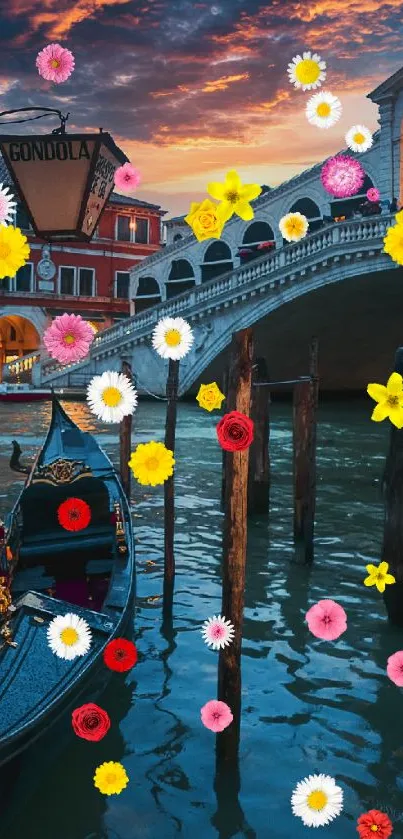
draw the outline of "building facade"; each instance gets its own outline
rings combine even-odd
[[[159,206],[121,195],[112,193],[91,242],[55,243],[49,246],[35,236],[22,205],[18,203],[15,223],[27,237],[30,247],[30,258],[15,276],[0,280],[0,372],[5,364],[11,364],[10,372],[22,381],[29,380],[32,367],[40,355],[42,334],[54,317],[65,312],[80,314],[90,322],[96,333],[135,313],[135,305],[129,298],[130,272],[132,267],[160,249],[161,245],[161,219],[165,213]],[[11,187],[5,165],[0,163],[0,182]]]

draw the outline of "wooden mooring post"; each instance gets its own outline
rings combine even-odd
[[[270,467],[269,454],[269,415],[270,393],[267,388],[252,386],[257,382],[261,383],[267,380],[268,374],[265,358],[257,358],[253,366],[250,416],[254,423],[254,439],[249,451],[248,490],[248,515],[267,514],[269,510]]]
[[[294,485],[294,539],[297,561],[308,564],[312,562],[314,554],[313,548],[316,493],[316,420],[318,396],[318,369],[317,365],[318,349],[318,341],[314,338],[310,347],[310,376],[294,384],[293,403],[293,434],[294,454],[293,463]]]
[[[228,452],[226,459],[226,477],[225,510],[223,541],[223,570],[222,615],[234,625],[235,637],[230,645],[220,650],[218,669],[218,699],[227,703],[232,711],[234,719],[230,726],[217,736],[217,761],[233,761],[237,757],[239,745],[241,702],[241,650],[247,542],[247,496],[249,449],[237,452]],[[249,415],[251,394],[253,347],[253,333],[251,328],[236,333],[233,337],[230,368],[229,372],[227,408]]]
[[[167,618],[172,610],[172,606],[175,572],[174,543],[174,521],[175,517],[174,500],[174,474],[165,481],[164,488],[164,572],[163,595],[163,609],[164,617]],[[179,378],[179,362],[170,359],[166,389],[167,403],[165,434],[165,447],[175,453],[175,448],[178,386]]]
[[[396,583],[385,586],[384,600],[390,622],[399,627],[403,628],[403,429],[399,429],[391,424],[390,440],[383,478],[384,516],[384,526],[382,556],[382,560],[389,564],[388,572],[395,577]],[[394,371],[403,376],[403,347],[398,347],[395,357]]]
[[[120,423],[119,432],[120,454],[120,479],[127,498],[130,503],[131,487],[131,473],[129,463],[131,452],[132,416],[132,414],[123,418]],[[133,377],[131,367],[129,363],[126,359],[122,359],[121,371],[132,383]]]

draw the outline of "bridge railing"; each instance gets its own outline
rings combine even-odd
[[[370,249],[376,240],[382,240],[388,227],[393,223],[394,215],[381,215],[343,222],[332,223],[296,243],[287,245],[246,265],[232,270],[179,295],[169,301],[165,301],[106,330],[96,336],[91,347],[90,359],[95,359],[101,354],[117,345],[122,345],[135,336],[150,333],[160,318],[186,316],[186,312],[207,309],[209,301],[214,302],[220,297],[225,297],[258,279],[273,274],[285,273],[294,265],[308,261],[316,254],[322,253],[325,259],[329,249],[342,249],[346,245],[351,252],[355,243],[362,245],[367,242]],[[43,376],[67,369],[51,360],[43,365]],[[81,365],[72,365],[77,371]],[[80,364],[88,364],[88,358]]]

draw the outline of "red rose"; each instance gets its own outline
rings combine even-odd
[[[371,839],[375,836],[379,839],[388,839],[392,833],[393,829],[392,823],[386,814],[376,810],[370,810],[359,817],[357,821],[357,830],[361,839]]]
[[[111,725],[108,713],[97,705],[92,703],[88,703],[74,710],[72,714],[72,724],[75,734],[80,737],[89,741],[100,741],[107,733]]]
[[[104,661],[107,667],[118,672],[125,672],[132,668],[137,662],[138,657],[136,647],[132,642],[122,638],[118,638],[109,642],[106,647],[104,653]]]
[[[57,510],[57,515],[60,525],[65,529],[69,531],[79,531],[88,527],[91,520],[91,510],[89,506],[84,500],[77,498],[70,498],[60,504]]]
[[[246,449],[251,445],[254,435],[254,423],[249,417],[237,411],[232,411],[222,417],[217,426],[216,431],[219,444],[224,450],[233,452],[236,451],[242,451]]]

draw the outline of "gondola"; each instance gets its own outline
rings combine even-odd
[[[96,685],[103,686],[110,673],[103,660],[103,651],[110,640],[123,634],[133,613],[135,582],[135,557],[129,506],[114,468],[91,434],[82,431],[73,423],[53,395],[51,423],[45,442],[34,463],[4,531],[0,553],[0,602],[3,606],[0,628],[0,767],[24,750],[55,722],[80,702],[92,701]],[[85,619],[91,628],[92,640],[89,652],[70,661],[58,657],[49,648],[47,638],[47,628],[52,618],[71,612]],[[74,531],[63,529],[58,518],[59,506],[69,498],[80,498],[90,506],[91,520],[86,528]],[[3,610],[11,593],[12,609]]]

